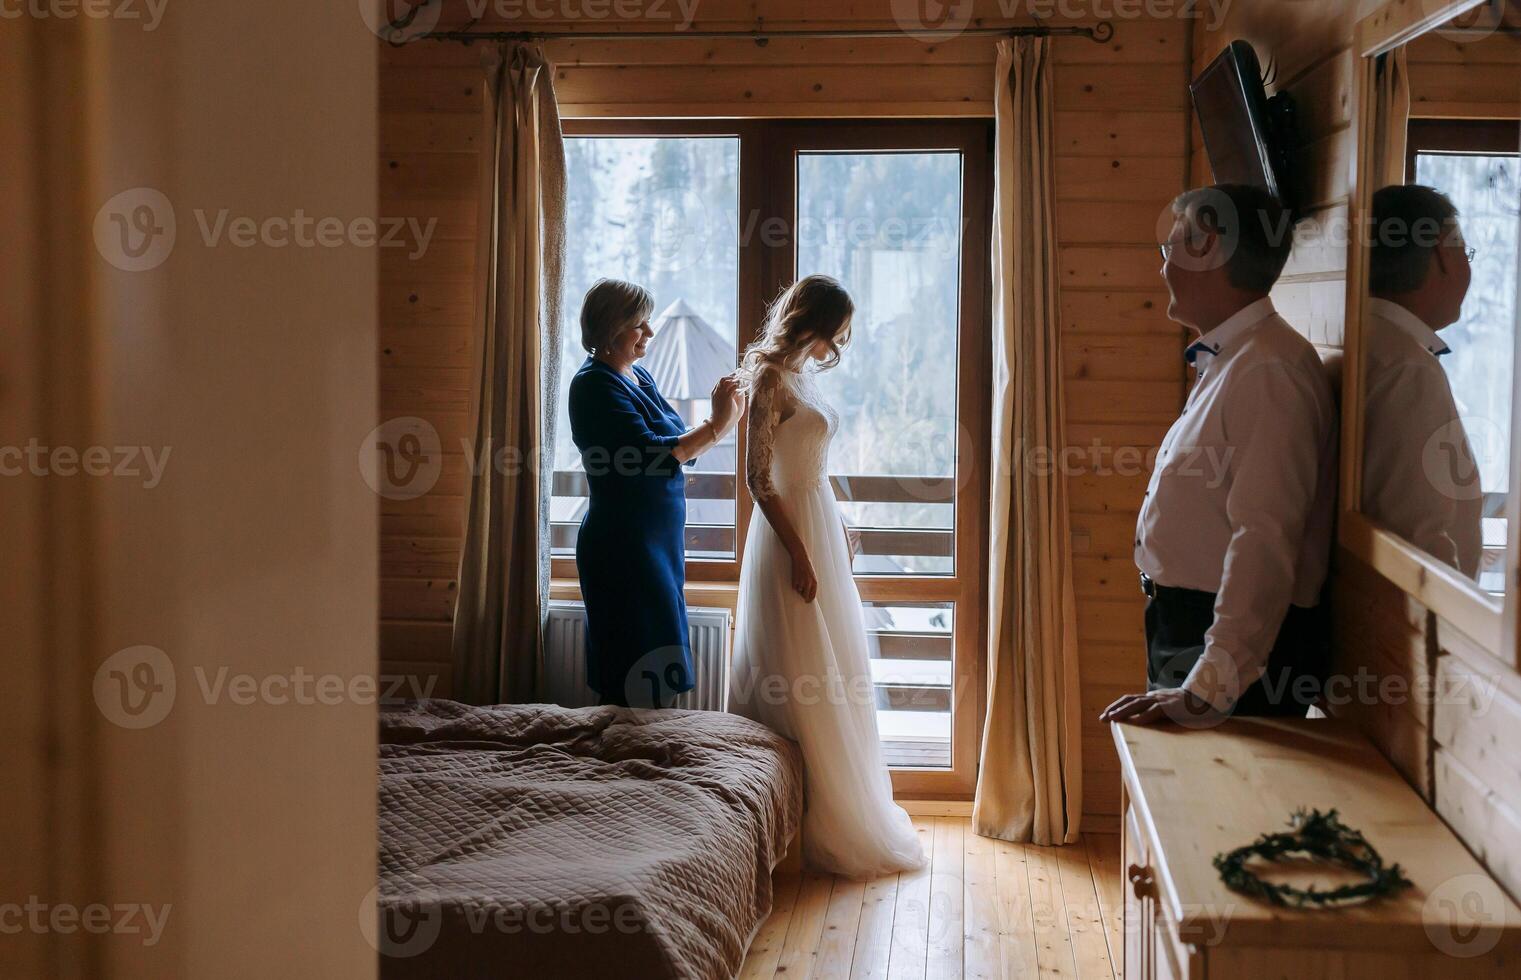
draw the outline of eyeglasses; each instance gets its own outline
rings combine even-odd
[[[1165,262],[1169,260],[1174,250],[1181,246],[1191,249],[1196,249],[1204,244],[1208,240],[1206,235],[1189,235],[1183,239],[1158,243],[1159,251]]]

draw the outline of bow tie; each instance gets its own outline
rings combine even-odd
[[[1190,365],[1194,365],[1199,354],[1204,353],[1213,356],[1218,355],[1220,349],[1218,345],[1214,346],[1206,344],[1201,341],[1194,344],[1187,348],[1185,355],[1185,359]]]

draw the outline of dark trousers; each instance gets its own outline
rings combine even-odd
[[[1232,713],[1237,716],[1304,716],[1320,696],[1328,657],[1326,621],[1322,605],[1311,609],[1290,605],[1272,650],[1265,675],[1245,690]],[[1155,586],[1150,589],[1145,615],[1150,689],[1180,687],[1205,650],[1205,635],[1214,621],[1215,593]]]

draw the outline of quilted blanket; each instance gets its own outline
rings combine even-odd
[[[771,874],[801,822],[802,761],[796,744],[747,719],[723,713],[605,707],[570,709],[546,705],[476,707],[429,699],[380,713],[378,929],[374,935],[383,978],[722,978],[736,975],[750,939],[771,908]]]

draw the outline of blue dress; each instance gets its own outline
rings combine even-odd
[[[692,666],[684,594],[685,476],[671,453],[687,426],[661,395],[648,371],[635,365],[636,383],[595,358],[588,357],[571,382],[568,399],[572,438],[580,451],[589,486],[589,505],[579,530],[576,553],[580,584],[587,615],[587,681],[605,703],[649,707],[668,705],[675,694],[693,689]]]

